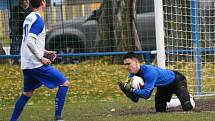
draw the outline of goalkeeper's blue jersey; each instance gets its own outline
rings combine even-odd
[[[170,84],[174,81],[175,77],[175,73],[171,70],[164,69],[150,65],[141,65],[140,70],[137,74],[130,74],[129,77],[131,77],[135,75],[141,77],[144,81],[144,88],[140,89],[136,89],[133,93],[139,97],[142,97],[146,99],[147,99],[151,96],[152,90],[153,92],[154,87],[162,87],[166,86]]]

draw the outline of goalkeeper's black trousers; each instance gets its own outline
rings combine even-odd
[[[166,106],[168,101],[169,102],[171,100],[172,94],[175,94],[179,99],[181,103],[181,105],[184,111],[188,111],[192,109],[194,107],[191,104],[190,100],[190,96],[187,87],[187,81],[185,77],[185,76],[180,73],[176,71],[174,71],[175,75],[175,79],[174,79],[173,83],[170,84],[166,86],[162,87],[157,87],[157,91],[155,97],[155,104],[156,112],[161,112],[166,111]]]

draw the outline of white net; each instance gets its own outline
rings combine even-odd
[[[164,20],[165,40],[166,60],[167,68],[176,69],[185,74],[187,78],[190,91],[194,94],[201,95],[208,95],[215,94],[215,70],[214,66],[215,62],[215,55],[214,51],[215,43],[215,24],[214,26],[215,18],[215,1],[213,0],[163,0]]]

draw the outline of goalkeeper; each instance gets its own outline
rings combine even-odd
[[[141,98],[148,99],[151,95],[154,88],[157,87],[157,91],[155,97],[155,104],[156,112],[162,112],[166,111],[167,103],[171,100],[172,94],[175,94],[179,99],[183,110],[186,111],[192,110],[194,106],[192,106],[189,93],[187,87],[187,81],[184,75],[176,71],[175,71],[164,69],[150,65],[141,65],[138,59],[133,52],[130,52],[123,57],[123,62],[126,68],[130,74],[129,73],[129,78],[135,76],[135,75],[141,77],[144,81],[144,87],[140,89],[135,89],[121,82],[119,85],[120,88],[125,94],[128,97],[134,102],[138,102],[139,98]]]

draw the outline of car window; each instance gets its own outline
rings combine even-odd
[[[153,12],[154,10],[154,0],[137,0],[136,3],[137,1],[136,6],[137,9],[136,10],[137,14],[149,12]]]

